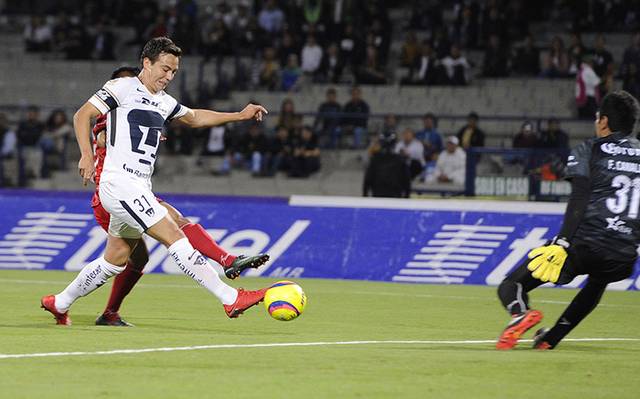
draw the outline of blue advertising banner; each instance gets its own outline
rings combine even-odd
[[[423,283],[496,285],[525,258],[529,250],[542,244],[556,233],[562,221],[563,204],[460,200],[397,200],[295,196],[289,199],[267,198],[165,195],[165,199],[193,221],[201,224],[228,252],[250,254],[267,251],[273,259],[261,268],[246,273],[251,276],[331,278]],[[0,269],[43,269],[78,270],[103,252],[107,236],[93,219],[89,193],[69,193],[7,190],[0,193]],[[144,271],[156,273],[181,273],[164,248],[147,236],[150,259]],[[638,270],[632,278],[610,285],[614,289],[640,289]],[[580,286],[586,279],[578,278],[569,286]]]

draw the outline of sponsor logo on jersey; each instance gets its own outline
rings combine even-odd
[[[630,227],[626,226],[626,222],[622,220],[620,220],[619,216],[617,216],[610,218],[606,218],[606,220],[608,224],[606,228],[607,229],[622,233],[628,235],[632,234],[632,230]]]
[[[601,151],[608,154],[613,155],[621,155],[640,156],[640,148],[634,148],[622,147],[614,143],[603,143],[600,147]]]
[[[97,91],[96,94],[100,99],[106,102],[111,96],[106,90],[102,89],[101,89]]]

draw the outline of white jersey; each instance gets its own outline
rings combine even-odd
[[[156,94],[151,94],[138,77],[124,77],[109,81],[88,100],[104,115],[108,112],[106,144],[107,148],[105,161],[101,177],[101,183],[124,175],[134,179],[151,190],[151,177],[153,173],[157,150],[161,133],[165,123],[185,115],[190,110],[179,103],[171,96],[163,91]]]

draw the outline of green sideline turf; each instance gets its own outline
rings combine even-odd
[[[492,343],[467,342],[495,339],[507,320],[492,287],[419,285],[298,279],[310,299],[305,314],[293,322],[280,322],[270,319],[261,305],[235,320],[227,319],[217,301],[185,276],[145,275],[122,308],[122,315],[137,326],[133,328],[96,327],[92,324],[106,302],[110,284],[75,304],[72,311],[73,327],[55,327],[52,316],[38,308],[40,296],[60,291],[76,273],[44,271],[0,271],[0,398],[84,398],[105,397],[128,398],[430,398],[636,398],[640,389],[640,341],[614,341],[564,342],[553,352],[532,351],[528,342],[509,352],[497,352]],[[607,292],[601,306],[567,338],[640,338],[640,292]],[[416,343],[384,343],[302,346],[203,348],[194,350],[99,355],[91,352],[124,349],[165,348],[237,344],[305,343],[344,341],[424,341]],[[533,304],[545,312],[544,326],[554,322],[574,294],[575,290],[541,289],[532,293]],[[3,358],[1,354],[29,354],[50,352],[90,352],[79,356]],[[252,289],[271,283],[275,279],[248,279],[232,283]]]

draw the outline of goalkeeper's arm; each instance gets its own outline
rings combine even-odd
[[[577,176],[571,179],[571,187],[572,189],[565,213],[563,223],[557,237],[559,237],[570,243],[582,219],[588,205],[590,196],[590,179],[582,176]]]

